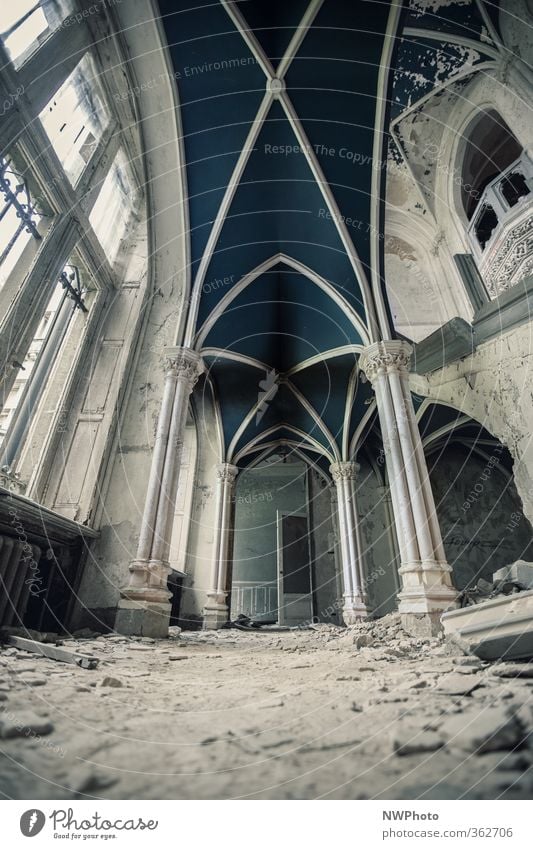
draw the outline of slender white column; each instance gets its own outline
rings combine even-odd
[[[360,366],[374,387],[382,432],[401,560],[402,590],[399,595],[399,611],[403,616],[404,626],[407,630],[433,632],[439,628],[440,612],[455,606],[457,594],[453,587],[450,567],[446,560],[423,450],[408,383],[408,372],[412,348],[405,341],[392,340],[375,343],[365,349],[361,355]]]
[[[228,590],[228,570],[230,559],[230,545],[234,512],[233,507],[233,495],[238,468],[228,463],[222,463],[216,466],[216,503],[215,530],[213,546],[213,556],[211,576],[211,587],[207,594],[208,599],[204,609],[204,629],[216,629],[221,627],[228,621],[229,613],[227,602]]]
[[[413,405],[409,404],[406,409],[413,442],[415,449],[415,455],[418,467],[433,545],[433,548],[437,561],[445,563],[447,559],[444,548],[439,524],[425,456],[419,429]],[[400,374],[404,394],[410,396],[407,374]]]
[[[169,433],[167,454],[161,481],[161,488],[154,532],[154,539],[150,560],[157,562],[167,562],[169,555],[172,529],[183,447],[183,443],[189,400],[195,381],[191,384],[191,378],[180,372],[178,377]]]
[[[149,479],[140,533],[136,560],[147,562],[151,553],[157,509],[160,493],[162,472],[168,443],[169,428],[177,382],[177,374],[170,367],[166,374],[164,388],[162,404],[157,427]]]
[[[358,518],[353,484],[356,478],[359,467],[356,463],[348,462],[331,464],[330,471],[336,486],[337,494],[339,531],[343,572],[344,592],[343,621],[348,625],[368,615],[366,597],[364,590],[364,573],[362,562],[358,529]]]
[[[395,414],[389,387],[386,381],[376,381],[374,387],[382,432],[383,446],[391,487],[391,493],[397,526],[399,529],[398,540],[403,562],[416,561],[419,557],[415,529],[410,504],[408,488],[402,461],[398,432],[395,419]]]
[[[116,629],[124,633],[164,636],[167,632],[170,609],[167,581],[170,570],[168,559],[173,515],[178,484],[181,453],[189,399],[195,384],[203,369],[200,355],[194,350],[186,348],[167,348],[165,365],[166,373],[162,404],[157,430],[137,553],[136,558],[129,565],[130,576],[128,584],[122,591],[116,623]]]

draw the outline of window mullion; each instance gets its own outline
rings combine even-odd
[[[46,135],[39,122],[36,122],[31,135],[25,137],[20,145],[28,161],[33,162],[33,170],[38,181],[43,188],[43,192],[49,204],[56,210],[64,210],[66,214],[77,226],[84,250],[83,252],[90,270],[103,288],[115,288],[115,279],[108,261],[83,209],[81,193],[72,187],[54,151],[50,146]]]
[[[104,137],[101,141],[94,157],[94,167],[90,164],[76,188],[76,193],[79,199],[79,206],[88,218],[93,207],[102,184],[112,165],[121,143],[121,136],[118,124],[114,120],[106,131]]]
[[[0,378],[0,403],[3,407],[17,376],[18,364],[22,362],[36,332],[44,310],[66,261],[74,249],[78,236],[76,223],[67,217],[62,217],[55,220],[30,271],[7,312],[0,325],[0,361],[5,367]]]

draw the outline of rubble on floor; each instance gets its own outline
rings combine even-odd
[[[0,752],[0,792],[12,798],[400,798],[530,798],[533,790],[533,663],[491,663],[466,655],[441,637],[413,638],[403,632],[399,616],[391,614],[379,620],[361,622],[345,629],[327,623],[289,632],[244,632],[236,630],[173,632],[169,640],[124,637],[117,634],[63,640],[63,646],[99,657],[98,669],[83,669],[5,646],[0,648]]]

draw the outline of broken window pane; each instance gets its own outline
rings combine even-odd
[[[500,190],[510,208],[515,206],[521,198],[527,196],[530,192],[523,174],[518,171],[514,171],[505,177],[501,184]]]
[[[494,209],[491,205],[485,203],[475,223],[475,235],[483,251],[487,243],[490,239],[494,230],[498,224],[498,219]]]
[[[89,56],[85,56],[40,114],[41,121],[55,152],[59,158],[72,184],[75,184],[92,156],[108,122],[109,116],[104,104],[104,99],[97,82],[97,76]]]

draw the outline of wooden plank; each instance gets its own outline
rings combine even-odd
[[[20,637],[7,635],[6,643],[16,648],[43,656],[61,662],[70,663],[85,669],[95,669],[98,665],[99,659],[93,656],[83,655],[65,648]]]

